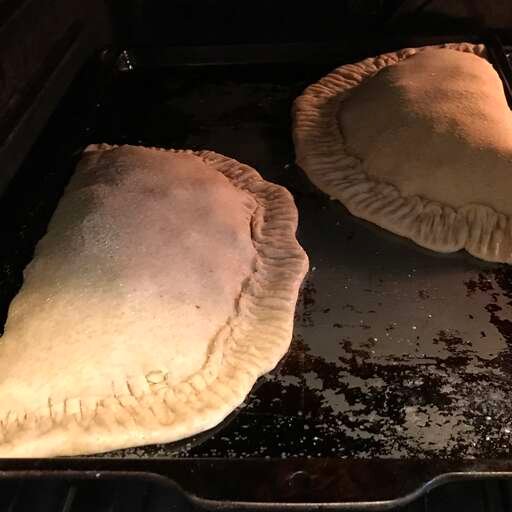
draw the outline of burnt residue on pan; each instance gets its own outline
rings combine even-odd
[[[491,341],[480,339],[477,329],[438,328],[434,320],[430,337],[425,336],[425,326],[406,326],[412,331],[409,337],[404,336],[403,318],[386,318],[378,337],[374,324],[364,324],[344,318],[345,328],[333,329],[327,317],[337,308],[340,316],[355,315],[367,318],[372,315],[356,304],[344,303],[324,307],[315,272],[310,273],[301,293],[296,319],[296,332],[289,352],[275,371],[265,376],[242,407],[215,431],[185,442],[116,452],[120,456],[153,455],[257,457],[334,456],[369,457],[496,457],[508,455],[512,429],[512,409],[507,399],[512,390],[512,362],[510,320],[512,271],[505,266],[478,270],[490,284],[481,291],[477,286],[470,298],[473,321],[486,321]],[[468,286],[462,279],[454,295],[466,296]],[[426,313],[426,320],[432,321],[434,314]],[[463,323],[472,324],[466,313]]]

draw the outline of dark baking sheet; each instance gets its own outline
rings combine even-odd
[[[311,267],[299,298],[292,347],[277,369],[261,379],[243,406],[215,430],[184,442],[112,452],[103,457],[37,463],[38,468],[144,469],[170,475],[188,491],[214,499],[364,502],[386,507],[386,500],[404,497],[440,475],[457,472],[474,477],[499,471],[501,476],[511,470],[512,404],[508,399],[512,386],[512,270],[507,266],[484,263],[463,252],[447,255],[431,252],[349,215],[343,206],[316,190],[294,164],[290,114],[291,102],[307,86],[344,61],[267,62],[221,65],[222,56],[216,54],[213,65],[148,66],[140,56],[126,67],[127,52],[117,62],[123,70],[109,80],[87,70],[77,82],[1,203],[0,218],[3,242],[0,247],[0,303],[3,322],[9,302],[21,283],[21,273],[44,229],[84,144],[96,142],[215,150],[255,167],[267,179],[286,186],[294,195],[300,215],[298,238],[309,255]],[[200,475],[220,472],[238,479],[238,485],[210,484]],[[25,463],[1,462],[0,468],[26,468]],[[101,87],[100,101],[91,93]]]

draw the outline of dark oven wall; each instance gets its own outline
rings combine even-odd
[[[117,34],[123,45],[209,45],[213,44],[327,41],[382,31],[417,33],[458,33],[478,30],[482,27],[504,28],[512,25],[512,11],[509,0],[350,0],[301,2],[296,0],[261,0],[254,2],[245,2],[238,0],[108,0],[115,24]]]
[[[107,10],[103,0],[0,0],[0,194],[7,185],[45,124],[71,80],[87,58],[94,50],[103,46],[110,40],[110,23],[107,16]]]

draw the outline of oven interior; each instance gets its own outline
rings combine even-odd
[[[294,196],[300,215],[298,238],[310,257],[310,269],[299,299],[291,350],[275,371],[259,380],[245,404],[214,430],[179,443],[118,451],[95,457],[0,462],[0,504],[10,510],[74,510],[159,510],[172,504],[183,509],[293,507],[306,509],[313,504],[341,509],[374,509],[441,510],[463,497],[477,510],[506,510],[510,500],[510,440],[512,409],[507,400],[512,383],[512,273],[506,265],[483,263],[466,254],[436,255],[351,216],[343,207],[315,189],[295,164],[290,131],[290,110],[293,99],[308,85],[339,65],[392,49],[451,41],[484,42],[508,92],[510,88],[512,41],[505,29],[492,25],[480,10],[459,18],[430,11],[430,2],[341,2],[334,17],[315,9],[316,22],[286,1],[282,6],[264,2],[248,11],[231,3],[204,2],[202,17],[186,1],[165,7],[164,2],[109,2],[83,17],[74,37],[58,40],[73,46],[90,22],[106,15],[106,30],[61,68],[57,52],[52,66],[59,73],[38,74],[39,84],[55,83],[42,101],[37,88],[24,90],[28,100],[3,119],[8,129],[0,153],[13,179],[5,180],[0,205],[0,326],[5,321],[8,305],[22,284],[22,272],[45,229],[84,146],[93,142],[214,150],[258,168],[264,178],[286,186]],[[16,9],[5,17],[4,27],[26,16]],[[337,29],[336,18],[361,31]],[[247,16],[257,13],[248,29]]]

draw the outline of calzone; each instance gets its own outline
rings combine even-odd
[[[10,306],[4,334],[0,339],[0,457],[36,457],[95,453],[126,447],[179,440],[215,426],[243,402],[257,378],[274,367],[290,345],[297,292],[307,268],[307,257],[296,240],[297,212],[291,195],[283,188],[263,180],[254,169],[213,152],[173,151],[130,146],[88,146],[53,216],[46,234],[38,243],[33,260],[24,271],[24,284]]]
[[[475,256],[489,261],[512,262],[512,117],[499,75],[485,58],[486,52],[482,45],[462,43],[401,50],[340,67],[307,89],[294,103],[294,138],[298,163],[318,187],[343,203],[351,213],[436,251],[449,252],[465,249]]]

